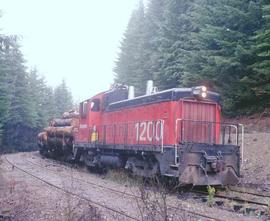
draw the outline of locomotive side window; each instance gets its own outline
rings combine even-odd
[[[91,110],[92,112],[96,112],[100,111],[100,100],[99,99],[95,99],[91,101]]]
[[[87,112],[87,102],[83,102],[81,103],[80,104],[80,114],[82,118],[86,118]]]

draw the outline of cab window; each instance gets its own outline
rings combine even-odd
[[[82,118],[86,118],[87,114],[87,105],[88,107],[87,102],[83,102],[81,103],[80,104],[80,114]]]
[[[93,99],[91,102],[91,110],[92,112],[96,112],[100,111],[100,100],[98,99]]]

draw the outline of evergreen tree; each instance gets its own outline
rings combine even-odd
[[[262,45],[258,43],[268,39],[264,29],[268,29],[266,19],[262,29],[255,38],[257,43],[256,49],[252,49],[252,36],[262,25],[261,0],[193,0],[189,1],[177,0],[150,0],[148,9],[145,13],[138,13],[140,8],[134,11],[132,16],[121,47],[121,52],[115,68],[117,82],[134,85],[143,91],[144,87],[141,83],[149,79],[154,79],[157,86],[162,89],[181,86],[205,85],[223,95],[226,113],[244,113],[248,107],[256,102],[256,95],[260,94],[264,104],[268,102],[268,81],[267,74],[261,75],[265,71],[267,56],[262,64]],[[265,87],[255,87],[256,78],[264,78]],[[268,1],[264,2],[264,12],[267,17],[267,7]],[[264,32],[266,37],[261,37]],[[257,58],[253,55],[257,53]]]
[[[54,99],[55,113],[56,117],[60,117],[62,114],[62,113],[70,110],[73,108],[73,104],[72,97],[71,93],[67,87],[65,81],[63,80],[61,84],[55,88],[54,93]]]
[[[145,84],[142,84],[142,82],[146,82],[152,76],[147,76],[147,72],[144,71],[145,53],[144,49],[145,45],[145,16],[143,2],[141,1],[138,8],[133,12],[131,17],[126,31],[123,38],[120,49],[121,49],[114,71],[116,74],[116,82],[121,84],[134,85],[139,93],[144,93],[145,89]]]
[[[34,102],[34,110],[33,110],[37,116],[36,121],[36,128],[39,129],[45,127],[54,115],[55,112],[54,107],[54,101],[53,92],[51,88],[48,88],[45,82],[44,78],[40,77],[36,68],[30,70],[29,78],[29,82],[31,90],[32,98],[32,102]]]
[[[147,12],[145,16],[145,44],[144,48],[145,54],[144,66],[139,68],[143,68],[149,80],[154,80],[157,85],[159,76],[162,71],[161,70],[163,62],[163,57],[161,51],[162,37],[161,39],[162,28],[164,24],[164,9],[165,7],[164,0],[151,0],[148,5]]]
[[[262,19],[259,20],[261,25],[256,34],[252,39],[252,43],[251,50],[248,55],[255,59],[250,59],[249,62],[250,71],[241,79],[241,83],[245,85],[249,89],[248,92],[243,100],[247,108],[253,107],[253,110],[261,110],[261,111],[265,108],[270,107],[270,1],[266,0],[262,2]]]
[[[46,123],[50,122],[51,120],[57,116],[55,104],[55,100],[53,88],[47,86],[44,88],[43,95],[44,96],[43,98],[42,107],[45,113],[46,119]]]
[[[6,36],[0,34],[0,148],[0,152],[4,151],[21,150],[32,150],[36,148],[36,138],[38,131],[49,123],[50,120],[57,115],[60,116],[63,112],[72,108],[72,97],[70,91],[68,90],[64,81],[53,92],[53,89],[47,86],[44,79],[39,76],[37,70],[33,69],[28,73],[26,69],[25,62],[19,46],[19,39],[15,36]]]
[[[10,86],[10,82],[9,77],[7,71],[7,67],[8,69],[5,59],[5,55],[7,50],[9,46],[9,41],[7,41],[8,37],[0,35],[0,147],[2,143],[2,139],[3,127],[5,123],[8,116],[9,109],[10,105],[10,97],[11,93]]]
[[[12,76],[11,81],[11,91],[10,102],[9,115],[5,124],[5,135],[4,139],[7,146],[16,146],[22,150],[27,148],[29,137],[28,131],[32,129],[31,128],[36,126],[37,115],[34,108],[34,102],[31,95],[31,89],[29,83],[29,77],[26,72],[26,67],[24,66],[24,62],[22,54],[21,54],[17,40],[14,40],[12,46],[10,46],[6,55],[6,63],[8,66],[7,75]]]
[[[201,19],[204,22],[199,25],[200,31],[192,35],[194,41],[196,45],[186,58],[183,68],[184,72],[182,79],[183,85],[190,86],[196,84],[205,84],[211,88],[221,93],[224,98],[225,109],[228,114],[236,113],[237,108],[243,108],[241,105],[242,96],[245,96],[243,92],[249,90],[246,86],[240,83],[241,78],[246,75],[248,71],[246,62],[248,62],[247,51],[250,44],[249,39],[257,28],[259,24],[260,12],[259,4],[255,2],[251,1],[234,0],[230,1],[224,0],[219,1],[207,0],[200,11]]]
[[[171,0],[165,0],[164,17],[164,21],[162,26],[160,46],[160,53],[162,57],[162,66],[156,78],[158,86],[163,89],[175,87],[179,86],[181,83],[181,79],[184,72],[185,57],[189,55],[189,51],[193,48],[193,44],[191,40],[191,33],[198,30],[197,24],[191,19],[194,12],[198,6],[197,1]]]

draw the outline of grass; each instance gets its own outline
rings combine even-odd
[[[104,220],[102,217],[101,213],[99,212],[97,208],[89,204],[87,206],[84,201],[80,200],[79,200],[75,198],[69,194],[65,194],[65,198],[63,199],[65,204],[64,210],[63,212],[65,221],[86,221],[90,220],[93,221],[97,221]],[[70,182],[67,182],[67,180],[62,180],[62,186],[72,192],[77,187],[73,184],[75,183],[73,171],[73,168],[70,168]]]
[[[131,187],[137,186],[141,184],[142,182],[142,178],[138,177],[134,177],[129,174],[125,171],[120,169],[109,169],[105,176],[105,179],[111,180],[119,184],[125,185]]]
[[[211,208],[214,204],[214,199],[215,193],[216,191],[214,187],[208,186],[207,185],[207,190],[208,194],[207,199],[207,203]]]

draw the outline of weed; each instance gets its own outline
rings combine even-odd
[[[64,220],[69,221],[86,221],[90,220],[93,221],[97,221],[104,220],[101,214],[98,210],[98,209],[89,204],[90,205],[85,205],[85,202],[81,200],[78,200],[69,194],[65,194],[65,207],[63,212],[64,216]],[[63,179],[63,186],[71,192],[77,187],[74,184],[74,179],[73,168],[70,168],[70,182],[66,183]]]
[[[214,187],[208,186],[207,185],[207,190],[208,194],[207,199],[207,203],[211,208],[214,204],[214,199],[215,193],[216,191]]]
[[[168,198],[168,188],[165,183],[160,183],[158,179],[154,179],[143,182],[138,186],[138,192],[139,198],[135,198],[140,215],[140,220],[145,221],[157,221],[155,220],[164,221],[169,221],[173,220],[176,221],[180,221],[189,220],[186,213],[181,210],[181,206],[173,205],[178,208],[173,211],[168,204],[169,199]],[[150,185],[154,188],[149,188]]]
[[[142,182],[142,178],[136,177],[136,179],[127,173],[126,171],[117,169],[110,169],[106,174],[105,178],[113,181],[119,184],[126,185],[130,187],[135,187],[141,184]]]

